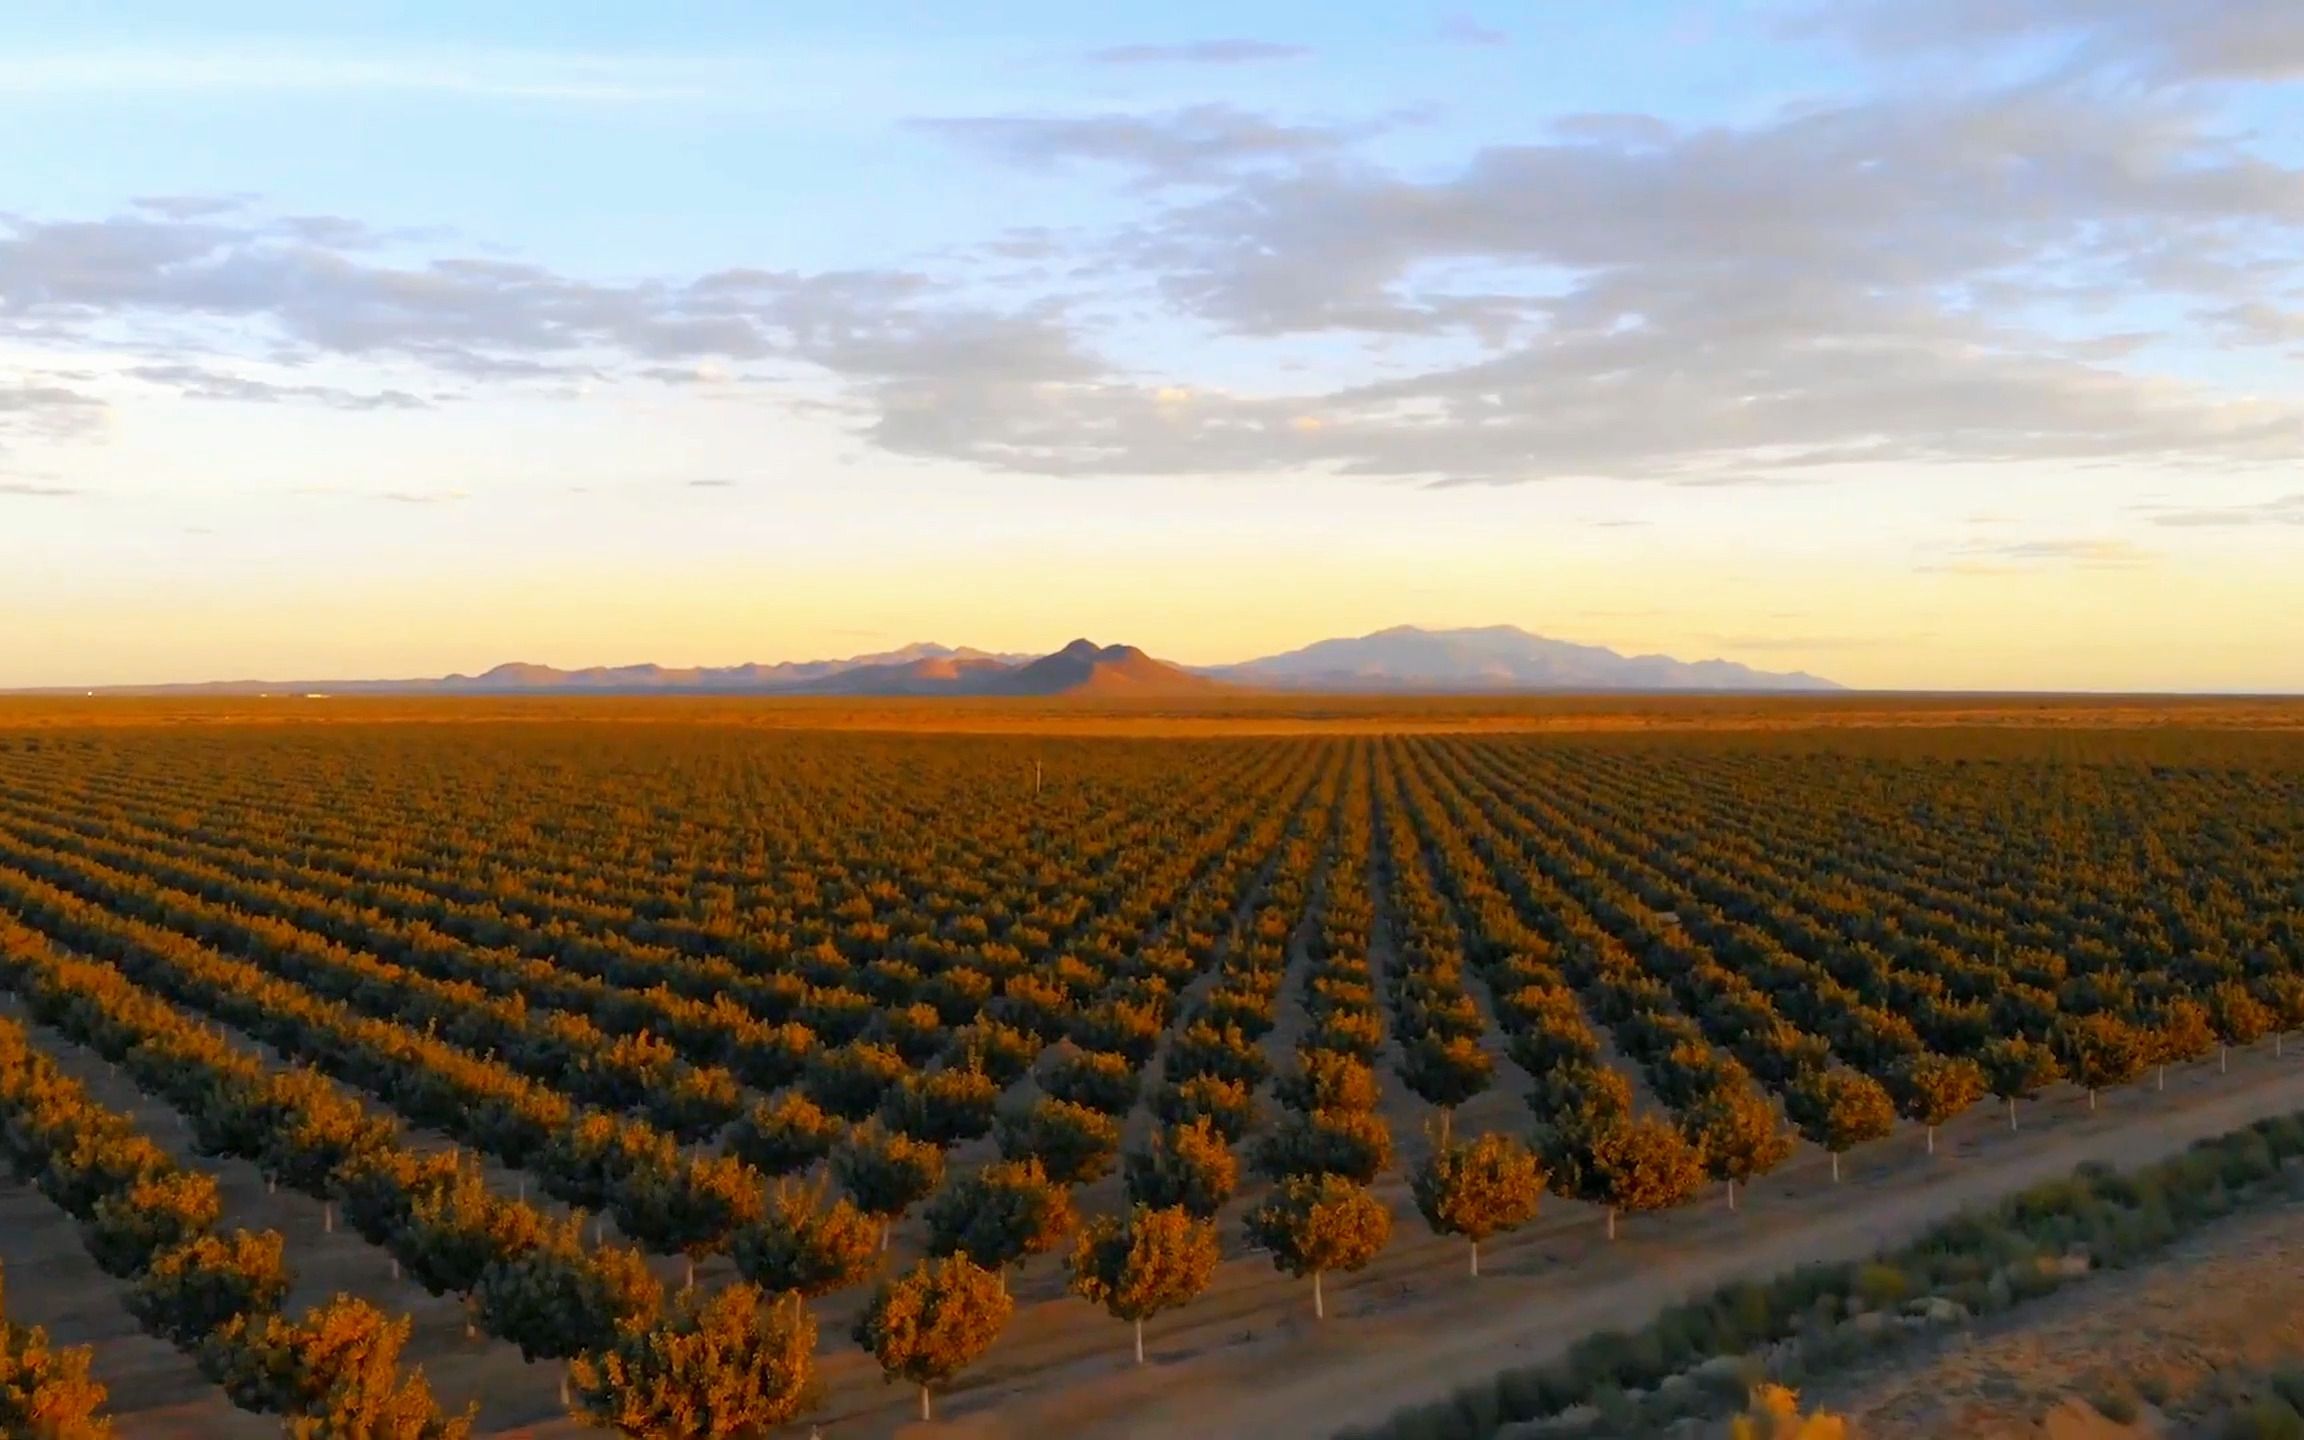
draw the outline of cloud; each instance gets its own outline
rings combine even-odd
[[[718,478],[706,478],[702,479],[691,479],[684,482],[687,486],[695,488],[730,488],[736,486],[738,482],[730,479]]]
[[[2221,506],[2195,507],[2141,507],[2149,510],[2151,523],[2166,527],[2205,528],[2272,526],[2304,526],[2304,492],[2261,502]]]
[[[1951,560],[1919,566],[1922,572],[1974,576],[2002,576],[2059,566],[2096,570],[2131,570],[2145,567],[2160,559],[2158,553],[2117,538],[2050,538],[1993,543],[1975,542],[1954,546]]]
[[[247,208],[256,197],[246,192],[220,195],[158,195],[133,197],[130,204],[172,220],[203,219],[227,214]]]
[[[1154,186],[1214,182],[1236,174],[1247,165],[1334,155],[1368,131],[1283,123],[1227,104],[1203,104],[1158,114],[1110,114],[1075,116],[925,117],[908,122],[915,128],[1020,165],[1039,167],[1070,162],[1100,164],[1131,172],[1143,183]]]
[[[1314,53],[1309,46],[1233,38],[1166,44],[1128,44],[1089,51],[1086,58],[1097,64],[1128,66],[1168,64],[1214,65],[1222,66],[1272,62],[1304,58]]]
[[[0,438],[17,437],[55,440],[80,437],[102,427],[109,409],[100,397],[43,380],[0,380]]]
[[[2097,70],[2124,65],[2163,80],[2277,81],[2304,76],[2304,12],[2290,0],[1933,0],[1925,5],[1902,0],[1829,0],[1807,16],[1809,27],[1847,33],[1868,47],[1894,56],[1922,46],[1971,53],[1980,44],[2056,38],[2077,47],[2076,68]]]
[[[200,330],[270,353],[380,360],[494,386],[736,374],[806,380],[784,403],[823,406],[884,452],[1006,471],[1079,476],[1326,474],[1428,484],[1502,484],[1584,476],[1711,486],[1820,482],[1848,468],[1952,464],[2242,468],[2304,459],[2304,405],[2229,388],[2217,368],[2157,373],[2134,338],[2139,308],[2179,315],[2235,311],[2304,281],[2304,173],[2179,92],[2036,80],[1895,92],[1707,126],[1643,115],[1572,115],[1522,141],[1389,169],[1362,146],[1402,117],[1308,125],[1219,104],[1154,113],[924,118],[914,127],[1017,163],[1103,165],[1136,186],[1133,218],[1104,230],[1020,235],[1040,278],[1014,278],[1005,259],[946,248],[931,264],[815,273],[759,268],[605,282],[517,259],[368,243],[382,228],[291,225],[239,210],[174,217],[148,210],[90,221],[0,216],[0,325],[86,340],[141,327]],[[2039,563],[1968,554],[1968,566]]]
[[[1467,15],[1450,15],[1441,21],[1437,29],[1440,38],[1450,43],[1480,48],[1498,48],[1510,44],[1510,35],[1505,31],[1485,25]]]
[[[330,386],[310,384],[281,384],[235,375],[188,363],[172,362],[131,367],[121,372],[129,378],[172,389],[186,398],[257,403],[313,402],[337,409],[358,411],[430,409],[430,402],[403,390],[356,392]]]
[[[77,496],[85,492],[76,488],[19,481],[0,481],[0,496],[53,498]]]

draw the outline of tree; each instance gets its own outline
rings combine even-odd
[[[1283,1105],[1298,1111],[1332,1110],[1365,1112],[1375,1109],[1380,1092],[1373,1068],[1362,1059],[1341,1051],[1312,1048],[1297,1050],[1295,1067],[1278,1078],[1274,1088],[1276,1096]]]
[[[340,1294],[292,1322],[277,1314],[243,1314],[233,1320],[203,1347],[204,1368],[215,1370],[218,1382],[240,1408],[292,1417],[288,1433],[316,1440],[460,1440],[471,1434],[477,1405],[458,1417],[443,1415],[421,1371],[403,1372],[399,1361],[412,1325],[407,1317],[392,1318],[364,1300]]]
[[[1790,1155],[1794,1144],[1769,1100],[1746,1079],[1718,1086],[1691,1103],[1680,1115],[1682,1132],[1695,1149],[1708,1177],[1726,1183],[1729,1210],[1736,1209],[1736,1187],[1776,1168]]]
[[[1368,1190],[1337,1174],[1291,1176],[1281,1181],[1264,1204],[1251,1211],[1245,1219],[1250,1239],[1270,1253],[1275,1268],[1300,1278],[1309,1275],[1313,1281],[1316,1319],[1325,1317],[1322,1277],[1330,1271],[1353,1273],[1365,1267],[1390,1239],[1391,1213]]]
[[[1555,1192],[1605,1207],[1608,1238],[1615,1239],[1618,1214],[1661,1210],[1686,1202],[1706,1177],[1701,1156],[1678,1130],[1653,1115],[1602,1119],[1584,1125],[1548,1128],[1539,1133],[1538,1149]]]
[[[2150,1060],[2149,1038],[2138,1029],[2106,1011],[2068,1019],[2057,1034],[2062,1068],[2087,1091],[2089,1108],[2095,1110],[2098,1090],[2131,1082]]]
[[[1392,1154],[1391,1137],[1380,1116],[1362,1110],[1324,1110],[1291,1113],[1261,1139],[1254,1155],[1259,1172],[1276,1179],[1296,1175],[1337,1174],[1365,1186],[1390,1165]]]
[[[888,1228],[904,1213],[935,1190],[944,1172],[944,1152],[937,1147],[869,1125],[855,1127],[830,1157],[833,1178],[859,1210],[883,1223],[882,1244],[885,1249]]]
[[[2008,1037],[1990,1041],[1977,1056],[1992,1094],[2007,1103],[2011,1132],[2017,1129],[2017,1100],[2034,1096],[2061,1077],[2062,1071],[2055,1052],[2045,1044],[2019,1037]]]
[[[1440,1144],[1445,1146],[1449,1140],[1454,1109],[1487,1090],[1493,1081],[1494,1061],[1473,1037],[1428,1031],[1406,1044],[1397,1066],[1400,1077],[1413,1093],[1439,1110],[1441,1118]]]
[[[237,1229],[228,1236],[205,1234],[156,1255],[130,1287],[124,1303],[146,1331],[188,1351],[238,1315],[276,1310],[289,1287],[291,1277],[283,1259],[283,1239],[276,1230],[257,1233]]]
[[[918,1386],[922,1421],[931,1419],[931,1389],[981,1357],[1010,1317],[1014,1305],[1002,1279],[963,1256],[957,1255],[937,1261],[924,1261],[905,1274],[884,1280],[853,1327],[854,1340],[874,1357],[888,1380],[901,1378]]]
[[[858,1040],[843,1046],[818,1051],[810,1056],[801,1084],[805,1096],[826,1111],[852,1122],[864,1121],[880,1106],[888,1092],[911,1072],[903,1056],[892,1048]]]
[[[1985,1073],[1975,1061],[1921,1050],[1898,1061],[1887,1074],[1887,1085],[1899,1115],[1926,1127],[1928,1153],[1934,1154],[1936,1129],[1972,1106],[1985,1093]]]
[[[1063,1046],[1042,1068],[1040,1080],[1042,1092],[1055,1099],[1081,1105],[1115,1117],[1125,1115],[1137,1099],[1141,1081],[1139,1064],[1127,1055],[1098,1050],[1086,1050]]]
[[[1199,1219],[1212,1219],[1238,1187],[1238,1163],[1228,1144],[1209,1118],[1201,1117],[1184,1124],[1173,1125],[1154,1131],[1146,1149],[1129,1153],[1124,1163],[1124,1187],[1131,1204],[1155,1209],[1181,1207]]]
[[[677,1253],[685,1259],[687,1285],[693,1286],[696,1260],[723,1248],[732,1232],[760,1216],[763,1199],[762,1176],[741,1161],[723,1155],[681,1160],[670,1166],[650,1165],[637,1170],[611,1191],[611,1211],[621,1232],[661,1253]]]
[[[847,1199],[832,1199],[821,1184],[807,1190],[780,1183],[769,1197],[763,1217],[735,1234],[731,1254],[740,1275],[765,1289],[814,1298],[856,1285],[869,1275],[884,1244],[884,1225],[861,1211]]]
[[[1153,1111],[1165,1124],[1180,1125],[1205,1117],[1229,1143],[1236,1144],[1257,1125],[1258,1113],[1252,1085],[1208,1075],[1199,1075],[1165,1084],[1153,1093]]]
[[[126,1279],[141,1270],[156,1254],[212,1230],[221,1216],[221,1198],[213,1176],[203,1171],[173,1170],[140,1178],[127,1189],[98,1200],[84,1228],[84,1240],[91,1255],[108,1274]]]
[[[1467,1144],[1444,1144],[1410,1173],[1411,1192],[1418,1210],[1436,1234],[1464,1236],[1470,1243],[1470,1274],[1479,1275],[1479,1245],[1489,1236],[1517,1229],[1536,1217],[1546,1181],[1540,1161],[1527,1145],[1507,1135],[1490,1133]]]
[[[2217,1034],[2210,1012],[2197,1001],[2179,997],[2162,1004],[2145,1034],[2145,1048],[2148,1060],[2157,1068],[2156,1088],[2164,1091],[2166,1065],[2199,1058],[2217,1044]]]
[[[1081,1231],[1068,1262],[1071,1288],[1083,1298],[1133,1325],[1136,1363],[1144,1363],[1143,1322],[1159,1312],[1185,1304],[1207,1288],[1220,1256],[1216,1226],[1180,1208],[1152,1209],[1137,1204],[1124,1217],[1102,1216]]]
[[[989,1133],[1001,1087],[980,1070],[946,1069],[909,1075],[886,1094],[879,1111],[881,1119],[893,1129],[934,1144],[949,1145]]]
[[[2219,1044],[2219,1073],[2228,1073],[2229,1049],[2235,1046],[2245,1048],[2273,1031],[2277,1021],[2274,1012],[2250,993],[2246,986],[2236,981],[2227,981],[2215,987],[2208,995],[2207,1010]]]
[[[1869,1077],[1844,1067],[1808,1071],[1784,1091],[1787,1114],[1804,1137],[1830,1152],[1834,1183],[1841,1177],[1840,1156],[1858,1144],[1883,1137],[1891,1131],[1896,1117],[1895,1104],[1883,1086]]]
[[[4,1292],[0,1292],[0,1435],[25,1437],[29,1440],[110,1440],[113,1428],[104,1413],[108,1390],[89,1375],[91,1352],[88,1347],[54,1348],[44,1328],[19,1326],[5,1319]]]
[[[1012,1160],[1035,1159],[1054,1182],[1065,1185],[1090,1183],[1111,1170],[1119,1143],[1119,1122],[1111,1116],[1080,1104],[1043,1097],[1020,1114],[1013,1111],[1002,1113],[995,1124],[996,1141],[1002,1155]]]
[[[2304,976],[2284,972],[2260,977],[2252,984],[2252,993],[2270,1012],[2276,1058],[2284,1055],[2284,1034],[2304,1028]]]
[[[929,1254],[941,1257],[962,1254],[1005,1279],[1005,1268],[1057,1248],[1077,1223],[1067,1191],[1048,1177],[1036,1159],[994,1162],[944,1188],[925,1209]]]
[[[1529,1107],[1541,1126],[1558,1129],[1593,1128],[1608,1122],[1628,1118],[1631,1112],[1631,1088],[1625,1077],[1610,1068],[1591,1062],[1571,1061],[1537,1073],[1527,1099]]]
[[[772,1178],[794,1173],[829,1155],[842,1138],[844,1124],[795,1089],[755,1103],[732,1125],[726,1140],[728,1151]]]
[[[325,1232],[334,1232],[337,1176],[356,1158],[396,1147],[394,1127],[334,1090],[332,1084],[311,1071],[291,1071],[290,1079],[301,1079],[304,1086],[288,1124],[270,1130],[255,1159],[266,1180],[323,1199]]]
[[[531,1207],[505,1201],[492,1193],[476,1170],[460,1170],[450,1184],[436,1193],[419,1197],[412,1208],[401,1247],[411,1275],[432,1295],[471,1292],[489,1263],[546,1242],[549,1237],[546,1218]]]
[[[662,1324],[624,1324],[609,1347],[574,1359],[569,1373],[576,1393],[575,1416],[592,1424],[646,1440],[744,1440],[799,1416],[814,1400],[815,1319],[808,1307],[780,1303],[753,1285],[738,1282],[710,1294],[685,1291]]]
[[[575,1214],[558,1223],[543,1242],[489,1261],[471,1292],[475,1315],[490,1332],[518,1346],[526,1360],[567,1358],[609,1346],[621,1326],[655,1324],[664,1307],[663,1289],[641,1254],[627,1247],[599,1247],[587,1252],[581,1244],[582,1214]]]
[[[35,1179],[36,1186],[54,1203],[76,1218],[87,1219],[102,1198],[125,1191],[143,1179],[168,1173],[175,1168],[167,1155],[150,1139],[140,1134],[118,1134],[102,1126],[55,1137],[58,1142],[47,1154]]]
[[[982,1019],[951,1032],[942,1059],[947,1068],[969,1068],[981,1070],[1004,1088],[1025,1075],[1043,1047],[1038,1035],[993,1020]]]

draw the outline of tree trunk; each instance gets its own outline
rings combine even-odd
[[[1609,1206],[1606,1213],[1606,1230],[1607,1238],[1612,1241],[1616,1238],[1617,1209],[1613,1206]]]
[[[1322,1273],[1316,1269],[1313,1273],[1316,1319],[1325,1320],[1322,1278]]]
[[[401,1265],[396,1255],[390,1257],[391,1277],[395,1284],[401,1280]]]
[[[596,1248],[602,1244],[603,1238],[603,1222],[599,1216],[595,1216],[593,1227],[593,1243]]]
[[[568,1375],[564,1369],[559,1380],[559,1397],[561,1406],[565,1410],[572,1408]]]
[[[1440,1131],[1439,1142],[1441,1150],[1446,1150],[1450,1143],[1452,1123],[1452,1107],[1443,1107],[1440,1111]]]
[[[266,1175],[267,1195],[276,1195],[278,1186],[277,1176],[272,1175]]]
[[[331,1201],[324,1201],[324,1233],[333,1235],[335,1226],[335,1204]]]
[[[2095,1089],[2091,1088],[2087,1091],[2088,1105],[2091,1113],[2095,1112],[2097,1108],[2097,1093]]]
[[[2220,1044],[2219,1049],[2219,1068],[2220,1074],[2228,1074],[2228,1062],[2229,1046]]]
[[[1141,1366],[1145,1361],[1143,1330],[1143,1320],[1139,1317],[1134,1323],[1135,1362]]]
[[[695,1281],[695,1261],[693,1256],[684,1256],[685,1265],[684,1284],[684,1290],[693,1290]]]
[[[1737,1210],[1736,1189],[1736,1179],[1730,1178],[1727,1183],[1727,1200],[1729,1210],[1733,1213]]]
[[[1936,1126],[1930,1124],[1926,1130],[1926,1154],[1933,1156],[1935,1152]]]
[[[2014,1132],[2018,1130],[2017,1102],[2015,1097],[2011,1096],[2007,1098],[2010,1131]]]
[[[925,1384],[921,1384],[919,1393],[921,1418],[924,1423],[932,1420],[930,1388]]]
[[[890,1225],[884,1222],[879,1239],[879,1249],[884,1255],[889,1249]]]
[[[1840,1151],[1831,1151],[1831,1159],[1832,1179],[1835,1184],[1841,1183]]]
[[[2162,1093],[2165,1089],[2165,1072],[2166,1068],[2164,1064],[2156,1066],[2156,1089]]]

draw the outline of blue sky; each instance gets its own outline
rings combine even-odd
[[[25,4],[0,20],[0,614],[0,684],[436,672],[504,661],[720,663],[838,653],[925,638],[1025,650],[1089,630],[1193,661],[1219,661],[1394,623],[1509,623],[1583,640],[1910,686],[2304,689],[2304,170],[2304,9],[2270,0],[1949,0],[1631,4],[579,5]]]

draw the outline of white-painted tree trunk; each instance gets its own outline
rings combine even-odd
[[[1324,1320],[1325,1316],[1322,1272],[1315,1270],[1313,1274],[1316,1319]]]

